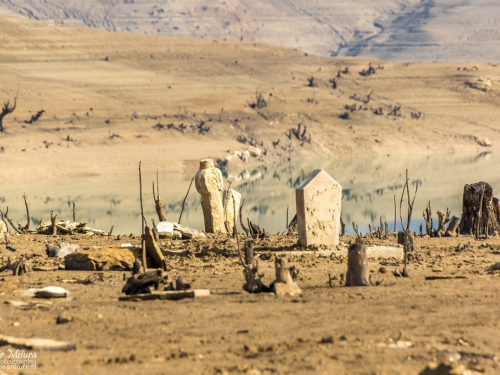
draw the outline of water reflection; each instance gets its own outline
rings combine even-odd
[[[257,168],[227,173],[225,181],[233,181],[232,187],[241,192],[245,201],[244,214],[273,234],[285,229],[287,206],[290,220],[295,213],[295,197],[294,190],[314,168],[323,168],[342,185],[344,197],[342,216],[352,234],[351,222],[356,222],[362,232],[367,232],[369,223],[377,225],[381,217],[393,228],[395,195],[398,208],[405,176],[405,169],[409,168],[412,190],[419,185],[411,229],[416,231],[423,221],[421,213],[428,201],[432,202],[433,211],[449,208],[453,214],[460,216],[463,184],[484,180],[492,184],[495,193],[500,189],[499,155],[484,153],[471,156],[445,155],[410,157],[387,157],[344,159],[313,160],[261,166]],[[72,202],[76,203],[76,218],[96,228],[108,230],[115,224],[114,233],[140,233],[140,207],[137,176],[99,176],[93,177],[65,179],[38,184],[4,185],[0,200],[3,210],[9,205],[9,216],[24,225],[25,215],[21,192],[26,191],[30,205],[31,221],[35,227],[40,221],[49,219],[51,210],[59,214],[59,218],[72,219]],[[178,220],[184,197],[192,175],[160,175],[161,196],[164,201],[168,220]],[[193,186],[185,205],[182,223],[198,229],[203,229],[203,219],[199,196]],[[156,218],[152,193],[148,188],[155,177],[153,173],[143,175],[145,215],[150,223],[150,218]]]

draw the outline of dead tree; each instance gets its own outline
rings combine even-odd
[[[486,235],[492,235],[495,231],[500,232],[500,222],[497,209],[493,203],[493,189],[488,183],[484,182],[464,185],[462,217],[459,226],[459,232],[462,234],[475,234],[477,238]]]
[[[310,87],[314,88],[319,86],[318,85],[314,76],[311,76],[311,77],[306,80],[308,80],[308,84],[305,86]]]
[[[12,263],[10,257],[9,257],[6,265],[2,267],[0,267],[0,273],[7,270],[11,270],[13,272],[13,276],[21,276],[25,274],[26,274],[32,270],[30,261],[23,258],[19,259],[16,261]]]
[[[24,192],[23,196],[23,200],[24,199],[27,217],[27,223],[24,227],[20,227],[22,226],[18,224],[18,229],[24,233],[28,233],[30,228],[30,221],[29,206],[28,206],[26,194]]]
[[[160,197],[159,183],[158,172],[157,173],[157,196],[155,192],[155,187],[154,180],[152,184],[153,192],[153,199],[154,197],[156,211],[160,222],[163,222],[167,220],[166,216],[164,212],[164,205]]]
[[[346,281],[345,286],[371,286],[371,283],[369,279],[369,267],[367,254],[365,245],[362,239],[358,236],[355,241],[355,243],[350,245],[348,252],[348,269],[346,275]]]
[[[411,219],[413,211],[414,204],[419,185],[417,182],[413,199],[411,199],[409,188],[408,170],[406,170],[406,180],[404,185],[400,202],[400,215],[401,225],[404,230],[405,227],[403,223],[402,212],[402,203],[404,198],[405,190],[407,194],[407,204],[408,204],[406,228],[403,232],[402,236],[402,240],[404,248],[404,267],[402,275],[406,277],[408,276],[407,268],[408,256],[408,252],[416,250],[413,236],[410,230]]]
[[[18,227],[14,226],[13,222],[8,216],[9,207],[8,206],[5,212],[5,213],[1,210],[0,209],[0,214],[2,218],[2,222],[3,221],[7,223],[19,234],[23,234],[23,233]]]
[[[3,120],[6,115],[13,113],[16,108],[17,104],[17,95],[16,95],[13,100],[13,104],[11,106],[10,100],[8,100],[4,103],[0,112],[0,132],[3,133],[5,132],[5,127],[4,129]]]
[[[54,215],[52,210],[50,216],[52,227],[52,235],[57,235],[57,226],[56,219],[58,215]]]
[[[436,237],[440,237],[444,235],[445,233],[445,226],[450,220],[450,212],[448,208],[447,209],[446,214],[445,214],[440,210],[437,211],[438,219],[438,227],[435,233]]]
[[[24,123],[28,124],[32,124],[39,120],[41,116],[46,112],[42,109],[35,114],[31,116],[30,120],[25,120]]]
[[[428,204],[428,205],[423,213],[423,217],[426,223],[426,232],[429,237],[432,237],[433,224],[432,213],[431,205],[430,200]]]
[[[242,288],[249,293],[253,293],[270,292],[269,287],[263,284],[262,279],[263,275],[261,273],[259,276],[258,261],[254,256],[254,241],[251,239],[246,239],[244,243],[244,258],[238,246],[239,255],[241,264],[244,268],[243,273],[246,281]]]

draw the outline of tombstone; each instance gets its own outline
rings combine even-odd
[[[230,234],[234,233],[233,232],[235,218],[238,222],[239,211],[241,200],[241,194],[233,189],[229,189],[224,191],[223,197],[224,207],[224,219],[227,223],[227,228]],[[234,197],[234,202],[232,201]]]
[[[342,194],[342,187],[331,177],[323,170],[314,170],[301,184],[296,190],[296,198],[297,220],[300,246],[307,247],[313,245],[319,245],[336,246],[339,242],[340,221]]]
[[[224,213],[222,197],[223,181],[222,174],[219,169],[214,167],[213,159],[205,159],[200,161],[200,169],[195,178],[195,185],[202,198],[202,207],[204,216],[205,230],[206,233],[214,233],[219,232],[226,233],[224,222]]]

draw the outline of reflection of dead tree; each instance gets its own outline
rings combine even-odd
[[[155,189],[155,185],[154,180],[152,184],[153,194],[153,199],[154,197],[156,211],[160,222],[163,222],[167,220],[164,210],[164,204],[161,199],[160,196],[158,172],[157,173],[157,194],[156,196]]]
[[[12,113],[16,109],[17,103],[17,94],[14,98],[12,106],[10,103],[10,100],[8,100],[4,103],[0,113],[0,132],[3,133],[5,132],[3,121],[4,117]]]

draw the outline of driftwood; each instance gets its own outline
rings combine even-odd
[[[9,256],[6,266],[0,267],[0,272],[5,272],[3,271],[11,270],[13,274],[13,276],[21,276],[28,273],[28,272],[32,271],[32,269],[30,261],[28,261],[22,258],[14,262],[11,262],[11,260]]]
[[[145,225],[145,232],[143,236],[144,241],[147,254],[153,259],[155,269],[156,268],[160,268],[166,271],[166,262],[161,250],[156,242],[154,238],[153,233],[149,227]]]
[[[371,283],[369,279],[369,267],[367,254],[365,245],[363,241],[360,237],[356,237],[355,243],[350,246],[348,250],[348,269],[346,275],[346,281],[345,286],[371,286]]]
[[[166,291],[154,292],[145,294],[141,294],[131,295],[119,297],[119,301],[136,301],[159,300],[178,300],[188,298],[195,298],[206,297],[210,296],[210,290],[204,289],[194,289],[196,290]]]
[[[298,275],[299,271],[295,266],[289,267],[286,255],[278,255],[275,259],[275,269],[276,279],[271,286],[272,289],[276,295],[288,295],[301,294],[302,292],[300,288],[294,280]]]
[[[51,218],[52,230],[52,235],[57,235],[57,227],[56,222],[57,214],[55,215],[54,216],[53,211],[51,211],[50,220]]]
[[[240,223],[247,237],[250,237],[250,233],[248,228],[246,228],[243,222],[242,210],[244,205],[245,199],[243,199],[241,203],[239,211],[239,215]],[[235,225],[236,227],[236,224]]]
[[[493,201],[493,189],[487,182],[479,182],[472,184],[466,184],[464,187],[463,199],[462,216],[459,226],[459,232],[462,234],[475,234],[477,238],[484,236],[493,235],[495,231],[500,232],[500,221],[495,207]]]
[[[165,285],[168,281],[168,275],[164,274],[162,270],[158,269],[159,270],[154,270],[148,271],[136,277],[135,275],[131,276],[127,281],[122,290],[122,292],[128,295],[142,294],[147,293],[151,293],[153,290],[160,291],[164,289]]]

